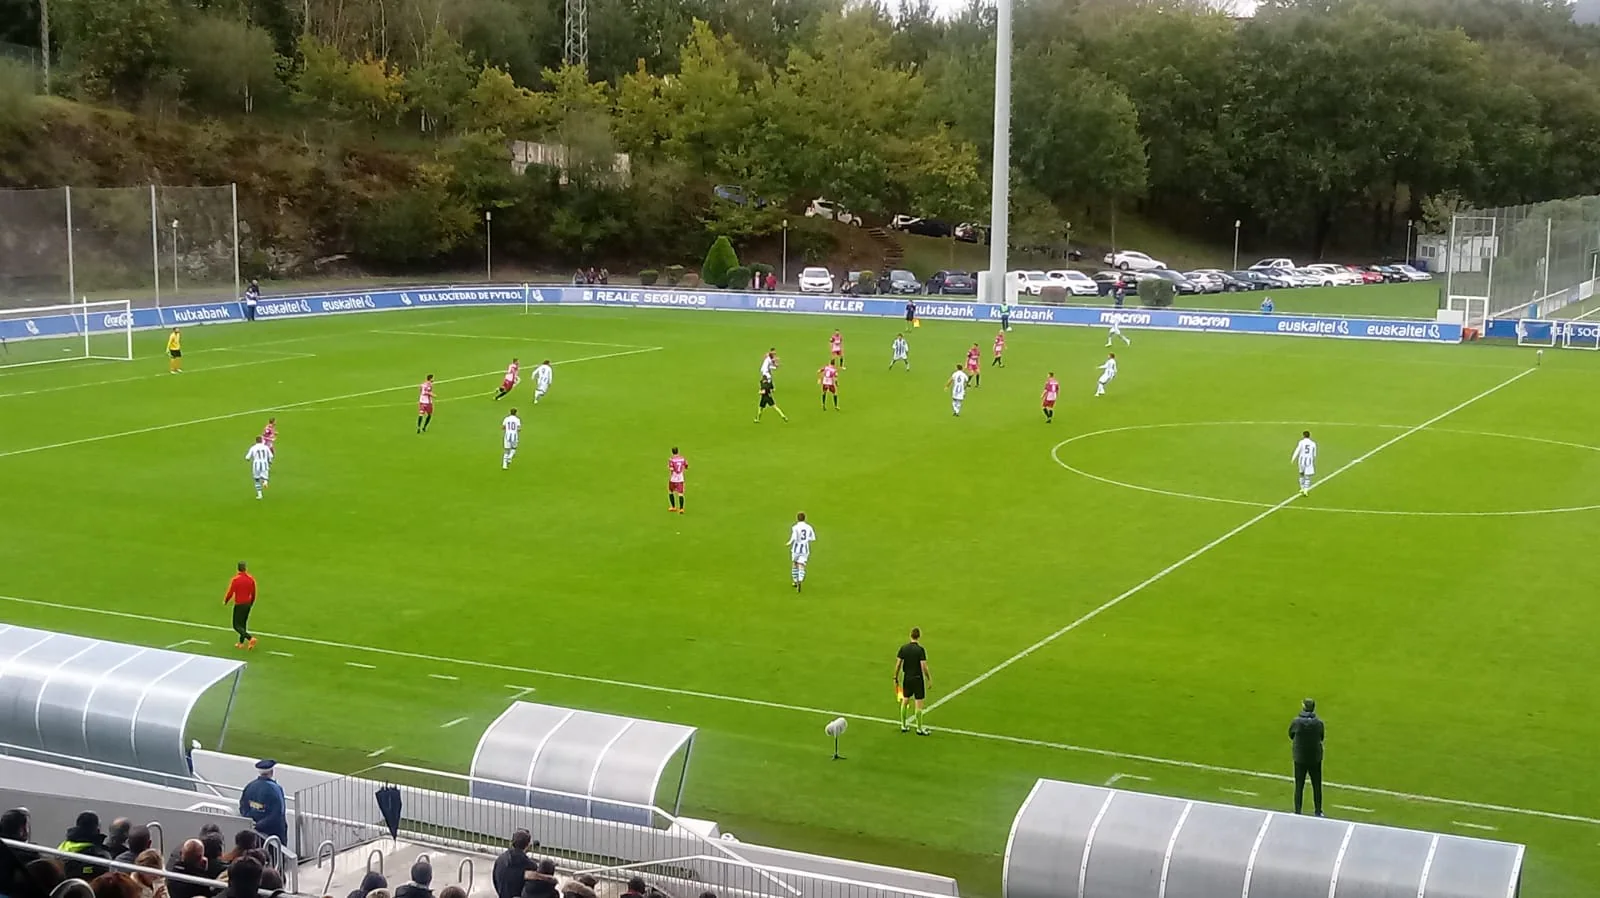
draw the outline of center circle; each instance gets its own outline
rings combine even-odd
[[[1413,426],[1388,424],[1361,424],[1342,422],[1265,421],[1213,421],[1209,422],[1177,422],[1121,426],[1080,434],[1055,444],[1050,451],[1052,459],[1062,468],[1087,479],[1113,486],[1145,493],[1212,503],[1263,509],[1281,507],[1285,510],[1329,513],[1413,517],[1509,517],[1573,513],[1600,510],[1600,503],[1506,510],[1412,510],[1326,506],[1313,504],[1311,499],[1299,499],[1289,503],[1262,501],[1214,495],[1183,489],[1170,489],[1097,474],[1062,459],[1062,450],[1072,444],[1115,434],[1185,428],[1249,427],[1322,428],[1359,428],[1400,432],[1412,432]],[[1600,447],[1574,442],[1522,435],[1435,427],[1428,427],[1425,432],[1525,442],[1600,453]]]

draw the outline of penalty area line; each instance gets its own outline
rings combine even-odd
[[[1269,507],[1139,583],[1004,660],[929,705],[927,711],[934,711],[1122,603],[1140,593],[1294,503],[1300,496],[1296,493]],[[1528,368],[1417,425],[1408,428],[1335,470],[1317,484],[1319,488],[1396,444],[1528,376],[1538,369]]]
[[[624,688],[832,718],[842,717],[859,722],[899,727],[900,720],[715,693],[561,672],[539,670],[465,658],[449,658],[369,645],[348,644],[308,637],[259,632],[258,636],[355,653],[363,653],[528,676]],[[1291,784],[1292,776],[1016,736],[938,726],[936,733],[1188,770]],[[1326,781],[1326,787],[1405,801],[1600,826],[1600,818],[1436,796]],[[233,633],[231,627],[163,618],[129,612],[76,606],[42,600],[0,595],[0,600],[38,607],[208,631]],[[503,688],[533,691],[533,687],[508,684]]]

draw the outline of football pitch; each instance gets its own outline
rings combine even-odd
[[[514,697],[698,726],[684,809],[745,839],[958,875],[965,894],[995,896],[1010,819],[1039,776],[1279,809],[1290,807],[1288,722],[1308,695],[1328,722],[1329,816],[1528,843],[1525,895],[1592,896],[1600,879],[1600,784],[1592,781],[1600,563],[1600,353],[1525,349],[1130,331],[1108,396],[1093,398],[1104,330],[1017,326],[1003,368],[989,368],[990,325],[934,322],[909,331],[913,370],[886,370],[898,321],[664,309],[414,310],[186,330],[183,375],[166,375],[162,332],[136,334],[134,362],[79,362],[0,371],[0,621],[226,656],[236,653],[221,594],[239,559],[259,577],[258,648],[249,656],[227,749],[350,771],[388,760],[464,771],[479,733]],[[932,671],[928,739],[900,734],[891,681],[894,652],[919,625]],[[271,488],[256,502],[243,453],[271,416],[280,432]],[[792,591],[786,538],[798,510],[818,531],[804,594]],[[942,385],[972,342],[984,348],[982,378],[956,419]],[[819,409],[816,375],[837,325],[846,345],[839,411]],[[758,362],[769,346],[780,353],[776,398],[789,419],[755,422]],[[1319,441],[1318,486],[1301,499],[1289,455],[1305,428]],[[686,515],[667,513],[667,458],[674,445],[689,459]],[[524,421],[520,454],[501,470],[500,419],[515,405]],[[417,383],[433,373],[439,404],[429,433],[415,434]],[[535,407],[527,374],[543,358],[556,363],[552,392]],[[1045,424],[1038,397],[1049,370],[1063,383],[1055,423]],[[525,383],[500,403],[491,398],[511,357],[522,360]],[[839,714],[853,719],[836,764],[822,726]]]

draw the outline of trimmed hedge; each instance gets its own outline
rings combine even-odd
[[[677,286],[682,280],[686,270],[684,266],[680,265],[669,265],[665,269],[666,284],[670,286]]]
[[[641,285],[646,286],[652,286],[658,283],[659,277],[659,271],[652,269],[646,269],[639,272],[638,278]]]
[[[731,242],[726,236],[718,236],[708,251],[701,269],[701,279],[705,284],[726,289],[729,271],[739,267],[739,260]]]
[[[732,269],[727,273],[724,287],[731,290],[745,290],[749,288],[754,273],[750,267],[739,266]]]
[[[1138,292],[1141,304],[1148,308],[1167,308],[1173,305],[1176,293],[1176,286],[1170,281],[1160,278],[1150,277],[1140,281],[1138,285]]]

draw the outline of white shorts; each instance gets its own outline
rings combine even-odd
[[[1314,465],[1310,464],[1303,464],[1299,466],[1299,473],[1303,476],[1308,476],[1306,477],[1314,476],[1315,472]]]
[[[963,401],[965,397],[964,391],[960,392],[955,392],[951,394],[952,401],[957,401],[955,402]]]
[[[893,360],[906,360],[908,357],[908,353],[902,352],[897,352],[893,354]]]
[[[801,552],[792,552],[792,562],[798,564],[806,564],[809,560],[809,550]]]
[[[1109,383],[1114,379],[1114,375],[1108,374],[1103,374],[1098,381],[1099,384],[1104,385]]]
[[[514,450],[518,448],[518,439],[515,437],[507,437],[504,442],[504,449],[509,450]]]
[[[265,481],[269,479],[270,475],[270,465],[256,465],[252,467],[252,473],[253,479]]]

